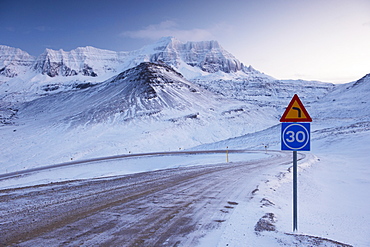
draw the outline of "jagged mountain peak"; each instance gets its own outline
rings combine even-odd
[[[60,76],[72,76],[79,75],[95,77],[106,72],[104,68],[108,70],[112,70],[111,67],[107,61],[120,61],[120,53],[96,48],[89,46],[84,47],[79,47],[70,51],[65,51],[62,49],[57,50],[47,49],[37,58],[33,66],[34,70],[51,77]]]
[[[28,70],[34,61],[35,58],[26,52],[18,48],[14,48],[9,46],[1,45],[0,46],[0,75],[2,75],[9,78],[12,78],[24,73]]]
[[[191,41],[184,43],[173,37],[166,37],[161,39],[155,44],[145,47],[144,50],[153,50],[154,52],[150,60],[155,62],[160,60],[177,68],[179,68],[181,61],[192,67],[198,67],[203,71],[209,73],[214,73],[220,71],[227,73],[230,73],[244,70],[245,66],[231,54],[221,47],[217,41]]]

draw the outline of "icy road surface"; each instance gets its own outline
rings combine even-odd
[[[238,200],[251,197],[252,193],[259,181],[260,176],[273,167],[286,165],[291,162],[291,155],[287,153],[271,153],[267,159],[210,165],[174,168],[106,178],[82,180],[39,185],[20,188],[1,190],[0,195],[1,238],[0,245],[35,246],[76,246],[80,245],[93,246],[172,246],[180,245],[187,246],[196,245],[199,239],[212,230],[227,222],[232,212],[238,205]],[[301,160],[305,156],[300,154]]]

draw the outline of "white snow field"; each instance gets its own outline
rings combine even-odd
[[[369,212],[370,198],[368,192],[370,188],[370,171],[369,166],[370,154],[369,150],[370,138],[370,131],[362,132],[347,133],[319,140],[312,139],[312,151],[307,153],[313,156],[309,162],[299,163],[298,190],[298,230],[296,234],[307,235],[334,240],[354,246],[370,246],[370,235]],[[265,181],[259,184],[251,204],[245,197],[245,202],[239,201],[239,205],[225,225],[206,236],[199,246],[342,246],[334,242],[319,242],[315,243],[304,238],[298,239],[284,233],[293,233],[292,184],[292,175],[290,171],[286,170],[268,174]],[[273,213],[276,231],[267,231],[256,234],[254,230],[257,221],[267,213]]]

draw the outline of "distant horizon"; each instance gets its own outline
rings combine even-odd
[[[133,51],[153,43],[161,37],[173,36],[182,41],[201,41],[216,40],[226,50],[232,54],[241,62],[277,79],[297,79],[338,83],[346,83],[357,80],[370,72],[370,10],[370,0],[314,0],[310,1],[298,0],[263,0],[259,1],[247,0],[231,0],[226,2],[219,0],[212,0],[179,2],[167,0],[152,1],[146,0],[124,2],[116,0],[99,1],[95,0],[52,2],[45,0],[30,1],[26,0],[3,0],[0,12],[0,44],[21,49],[34,56],[38,56],[47,48],[55,50],[61,49],[68,51],[81,47],[89,46],[112,51]]]

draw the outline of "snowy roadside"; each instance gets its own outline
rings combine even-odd
[[[299,162],[298,193],[298,232],[292,233],[292,174],[288,168],[285,172],[267,174],[268,179],[261,183],[251,194],[252,199],[248,198],[241,200],[228,221],[220,228],[211,232],[202,239],[199,246],[365,246],[370,246],[370,218],[369,211],[370,199],[367,195],[370,188],[370,169],[369,165],[370,155],[367,149],[369,144],[370,132],[366,132],[330,137],[314,142],[311,152],[305,153],[309,157],[303,162]]]
[[[176,153],[168,153],[168,155],[164,155],[136,157],[131,157],[119,159],[114,159],[106,161],[94,162],[63,167],[48,169],[17,176],[6,179],[0,179],[0,189],[4,189],[38,185],[74,180],[81,180],[97,178],[102,178],[118,176],[143,172],[180,167],[199,166],[206,164],[212,164],[223,163],[226,159],[226,155],[221,153],[201,154],[176,155]],[[234,153],[230,154],[230,162],[236,162],[248,160],[251,161],[265,158],[268,156],[263,152],[247,152],[245,153]]]

